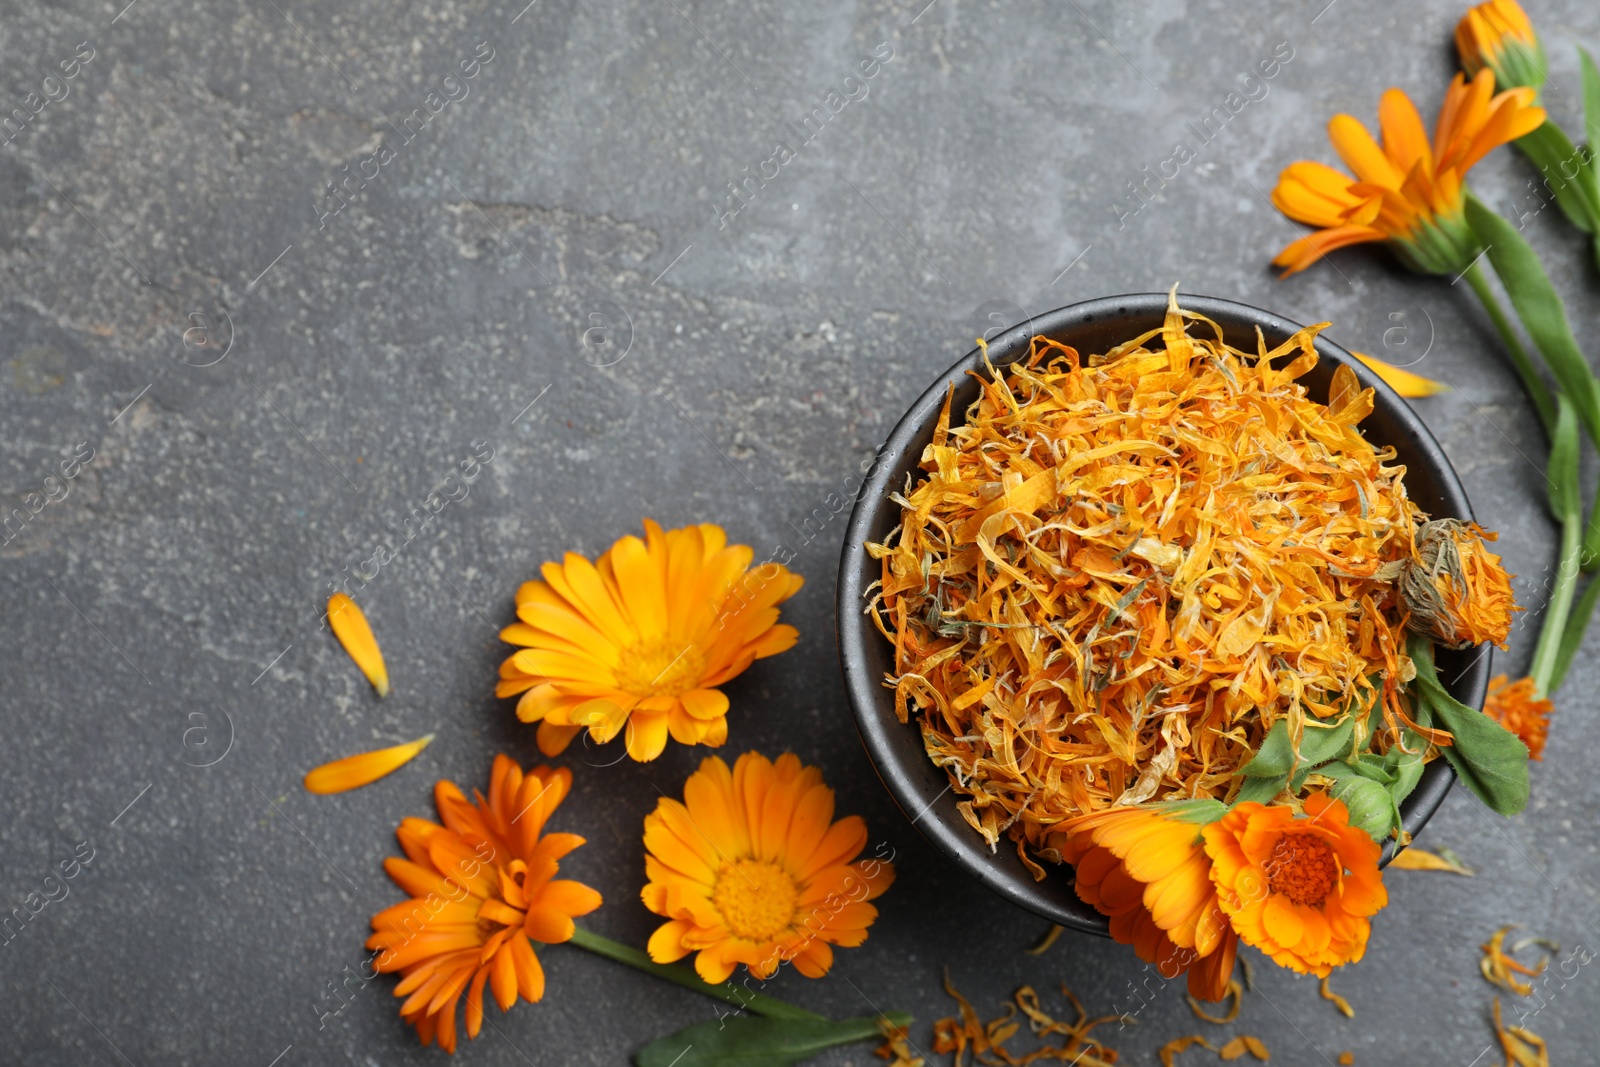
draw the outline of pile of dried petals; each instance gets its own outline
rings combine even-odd
[[[1064,985],[1060,988],[1077,1016],[1072,1022],[1056,1020],[1042,1009],[1038,995],[1030,985],[1019,988],[1003,1014],[985,1024],[967,998],[955,989],[946,973],[945,990],[958,1003],[959,1017],[948,1017],[934,1022],[934,1053],[954,1053],[954,1067],[965,1067],[967,1052],[972,1052],[973,1063],[1017,1067],[1042,1061],[1068,1063],[1085,1067],[1108,1067],[1118,1061],[1118,1052],[1103,1045],[1090,1031],[1103,1024],[1120,1021],[1117,1015],[1090,1018],[1077,997]],[[1013,1053],[1004,1045],[1021,1030],[1021,1021],[1016,1018],[1020,1011],[1032,1033],[1042,1041],[1056,1035],[1063,1039],[1060,1045],[1046,1043],[1025,1053]]]
[[[1035,336],[1027,359],[977,377],[982,392],[959,422],[947,402],[920,463],[926,477],[899,496],[902,523],[869,552],[883,564],[871,614],[895,650],[895,711],[903,723],[916,711],[929,758],[949,771],[963,818],[994,847],[1007,835],[1038,879],[1045,861],[1076,863],[1080,895],[1112,918],[1112,933],[1171,976],[1192,966],[1191,992],[1212,1000],[1224,991],[1239,937],[1286,965],[1318,975],[1363,954],[1370,916],[1385,903],[1376,843],[1398,830],[1397,810],[1428,761],[1442,754],[1495,811],[1518,810],[1526,798],[1526,748],[1490,720],[1453,700],[1433,672],[1432,648],[1505,641],[1515,608],[1507,575],[1474,524],[1426,518],[1409,500],[1392,449],[1377,450],[1356,429],[1375,401],[1348,367],[1336,368],[1325,404],[1297,381],[1316,366],[1316,325],[1252,354],[1227,345],[1219,326],[1178,306],[1174,291],[1162,326],[1088,359],[1064,344]]]

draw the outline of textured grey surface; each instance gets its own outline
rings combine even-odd
[[[94,456],[1,551],[0,904],[20,906],[82,842],[93,858],[0,952],[0,1062],[267,1065],[438,1062],[397,1018],[391,978],[371,983],[318,1027],[342,967],[359,963],[369,915],[398,897],[380,867],[401,816],[428,813],[435,777],[481,786],[494,751],[536,760],[531,735],[490,692],[515,585],[567,549],[594,554],[649,515],[669,525],[711,519],[764,555],[838,487],[932,376],[966,350],[977,328],[1092,296],[1182,286],[1333,324],[1334,338],[1451,380],[1455,393],[1421,402],[1532,605],[1501,667],[1524,666],[1555,541],[1539,495],[1539,430],[1468,294],[1359,249],[1279,283],[1266,260],[1299,231],[1264,200],[1279,168],[1297,157],[1331,159],[1322,124],[1337,109],[1369,118],[1385,85],[1407,87],[1431,117],[1450,72],[1454,4],[1308,3],[829,4],[378,2],[0,0],[0,103],[9,111],[87,40],[93,57],[0,155],[0,488],[8,513],[83,445]],[[1509,921],[1563,944],[1600,946],[1594,751],[1600,744],[1592,638],[1568,681],[1528,813],[1504,822],[1457,790],[1422,839],[1456,848],[1479,877],[1395,874],[1366,959],[1335,981],[1360,1014],[1345,1021],[1303,980],[1261,964],[1237,1030],[1261,1035],[1281,1063],[1488,1063],[1490,990],[1476,974],[1477,943]],[[778,994],[841,1016],[891,1006],[917,1014],[916,1043],[951,1005],[938,989],[942,967],[988,1012],[1018,984],[1071,985],[1093,1013],[1139,1012],[1111,1042],[1134,1064],[1197,1024],[1173,985],[1137,1000],[1142,968],[1125,947],[1069,934],[1042,958],[1021,954],[1044,928],[943,867],[875,781],[842,702],[829,620],[841,520],[800,548],[806,588],[786,610],[801,644],[736,681],[729,753],[790,749],[823,765],[841,800],[898,853],[899,877],[865,948],[842,952],[826,981],[780,977]],[[714,1014],[710,1003],[566,947],[544,952],[550,992],[463,1045],[463,1063],[619,1064],[645,1040]],[[677,747],[645,767],[575,745],[575,791],[556,821],[591,840],[565,867],[606,894],[595,929],[640,944],[654,923],[639,903],[641,818],[701,757]],[[397,693],[380,703],[317,621],[330,583],[365,560],[479,441],[495,449],[486,472],[360,594],[389,660]],[[1119,224],[1116,203],[1283,41],[1294,57],[1155,200]],[[432,730],[440,737],[414,765],[361,792],[316,799],[299,789],[303,771],[329,757]],[[1600,1038],[1596,971],[1584,967],[1531,1022],[1560,1064],[1589,1062]],[[1569,40],[1600,47],[1600,9],[1573,1],[1534,5],[1552,53],[1551,108],[1572,129],[1578,83]],[[1585,336],[1593,338],[1600,288],[1573,234],[1547,211],[1529,224]],[[877,49],[894,55],[807,145],[790,130]],[[1504,151],[1474,173],[1477,189],[1508,212],[1525,202],[1527,170]],[[401,125],[483,41],[494,55],[419,132]],[[324,188],[388,143],[376,178],[335,215]],[[778,174],[719,229],[731,182],[777,157]],[[820,1062],[876,1063],[863,1045]]]

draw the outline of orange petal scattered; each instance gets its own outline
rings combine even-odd
[[[968,1000],[954,987],[946,971],[944,989],[958,1003],[959,1017],[946,1017],[933,1023],[934,1053],[953,1053],[956,1066],[970,1063],[1021,1067],[1043,1061],[1071,1064],[1077,1067],[1113,1067],[1118,1061],[1118,1052],[1105,1046],[1091,1031],[1100,1025],[1122,1021],[1122,1016],[1110,1015],[1091,1018],[1073,992],[1063,984],[1060,990],[1076,1014],[1074,1021],[1058,1020],[1043,1009],[1039,995],[1031,986],[1023,985],[1005,1005],[1005,1013],[985,1023]],[[1042,1044],[1026,1053],[1009,1050],[1005,1043],[1023,1031],[1019,1013]],[[1060,1045],[1048,1043],[1051,1037],[1061,1037]]]
[[[1469,877],[1474,875],[1474,871],[1462,865],[1455,859],[1412,845],[1397,853],[1388,864],[1388,869],[1396,869],[1420,871],[1441,871]]]
[[[327,618],[335,636],[381,697],[390,694],[390,683],[380,648],[363,612],[348,595],[339,592],[330,597],[327,608]]]
[[[1540,1036],[1521,1026],[1504,1027],[1502,1019],[1500,998],[1496,996],[1493,1005],[1493,1021],[1496,1034],[1506,1058],[1506,1067],[1551,1067],[1545,1041]]]
[[[1328,976],[1324,976],[1319,983],[1319,995],[1324,999],[1332,1003],[1339,1012],[1347,1018],[1355,1018],[1355,1011],[1347,999],[1332,990],[1330,986],[1330,980]]]
[[[1227,1042],[1218,1052],[1219,1058],[1224,1061],[1238,1060],[1248,1053],[1258,1061],[1270,1061],[1270,1053],[1260,1039],[1250,1035],[1240,1035]]]
[[[391,773],[411,760],[437,736],[431,733],[414,741],[347,757],[319,766],[308,773],[304,779],[304,787],[310,792],[323,795],[341,793],[367,785]]]
[[[1434,380],[1359,352],[1352,352],[1354,356],[1401,396],[1407,398],[1420,398],[1450,391],[1451,387],[1445,383]]]
[[[1203,1035],[1187,1035],[1170,1040],[1158,1050],[1158,1055],[1161,1061],[1162,1067],[1176,1067],[1176,1057],[1191,1047],[1198,1046],[1212,1052],[1218,1051]]]

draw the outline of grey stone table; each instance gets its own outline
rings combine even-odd
[[[790,750],[825,767],[841,801],[897,852],[899,877],[865,948],[842,952],[826,981],[782,976],[777,993],[833,1015],[907,1009],[926,1052],[944,970],[990,1015],[1016,986],[1069,984],[1095,1013],[1137,1013],[1111,1040],[1128,1063],[1152,1063],[1162,1042],[1199,1029],[1175,987],[1135,997],[1146,973],[1125,947],[1070,934],[1039,958],[1022,954],[1046,928],[943,866],[875,780],[842,700],[830,620],[843,521],[824,504],[927,382],[988,327],[1091,296],[1181,286],[1333,324],[1332,337],[1450,380],[1455,392],[1417,404],[1448,449],[1531,604],[1500,667],[1524,667],[1555,545],[1539,492],[1539,428],[1463,287],[1407,274],[1383,251],[1356,250],[1280,283],[1266,261],[1298,231],[1265,198],[1289,160],[1332,157],[1322,126],[1339,109],[1370,118],[1383,87],[1403,85],[1432,117],[1451,70],[1455,4],[1311,3],[823,3],[285,0],[0,0],[0,112],[50,94],[0,148],[0,491],[14,522],[1,549],[0,906],[21,907],[65,861],[77,876],[0,944],[0,1062],[39,1064],[441,1063],[398,1019],[390,978],[331,992],[361,959],[369,915],[398,898],[381,868],[401,816],[429,814],[435,778],[481,787],[494,752],[537,761],[531,734],[490,691],[516,584],[567,549],[594,555],[649,515],[669,525],[714,520],[762,554],[789,540],[808,585],[786,610],[802,640],[727,687],[735,708],[729,752]],[[1599,943],[1594,639],[1568,681],[1527,814],[1501,821],[1457,789],[1422,839],[1455,848],[1479,876],[1395,875],[1366,960],[1337,977],[1359,1016],[1342,1019],[1306,980],[1259,964],[1241,1022],[1287,1064],[1488,1064],[1490,988],[1476,975],[1477,944],[1506,922],[1572,947]],[[714,1015],[711,1003],[571,948],[547,949],[548,997],[500,1017],[459,1054],[463,1063],[620,1064],[645,1040]],[[641,818],[704,754],[675,747],[649,766],[577,744],[563,759],[577,779],[559,823],[590,838],[565,868],[607,894],[593,928],[641,945],[655,922],[639,903]],[[360,594],[387,655],[397,692],[380,702],[317,620],[329,588],[387,543],[401,548]],[[365,790],[323,799],[300,789],[302,773],[322,760],[429,731],[439,738],[413,765]],[[1534,6],[1552,57],[1551,108],[1572,129],[1578,111],[1573,39],[1600,48],[1600,8],[1570,0]],[[1585,967],[1532,1020],[1560,1064],[1590,1063],[1600,1036],[1596,971]],[[1572,232],[1547,211],[1527,221],[1588,340],[1594,339],[1600,286]],[[483,475],[408,540],[403,523],[480,444],[494,450]],[[1477,189],[1509,213],[1530,202],[1522,162],[1501,151],[1475,173]],[[862,1045],[818,1062],[878,1063]],[[1206,118],[1248,90],[1226,125]],[[1274,79],[1241,81],[1277,53]]]

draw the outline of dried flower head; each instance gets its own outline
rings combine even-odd
[[[1443,647],[1466,648],[1488,641],[1505,649],[1514,612],[1521,610],[1514,602],[1510,579],[1498,556],[1488,551],[1483,542],[1497,537],[1474,524],[1454,519],[1438,519],[1423,524],[1416,533],[1416,555],[1400,577],[1400,591],[1411,617],[1411,629],[1430,636]]]

